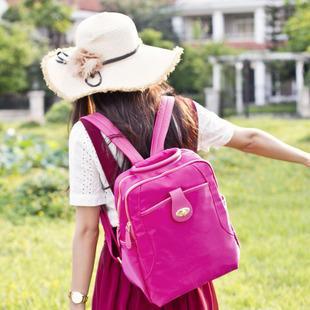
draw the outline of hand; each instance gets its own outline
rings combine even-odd
[[[307,152],[306,157],[304,164],[305,166],[310,168],[310,153],[308,153]]]
[[[70,300],[69,310],[85,310],[86,308],[84,303],[79,304],[75,304],[71,301]]]

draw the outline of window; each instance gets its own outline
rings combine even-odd
[[[225,17],[225,37],[232,40],[237,39],[247,40],[255,38],[254,37],[254,14],[252,13],[247,13],[245,14],[226,14]]]

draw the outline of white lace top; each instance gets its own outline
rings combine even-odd
[[[97,206],[103,204],[107,205],[108,216],[112,226],[118,226],[118,216],[114,204],[114,197],[110,188],[104,190],[105,187],[108,187],[108,182],[102,169],[94,147],[82,122],[78,121],[73,126],[70,132],[69,139],[69,182],[70,186],[69,195],[69,203],[73,206]],[[212,112],[195,102],[198,114],[198,150],[209,151],[210,147],[218,148],[226,144],[231,138],[233,134],[233,124],[221,118]],[[116,160],[119,164],[124,159],[120,151],[116,157],[116,148],[114,144],[110,142],[109,147]],[[101,133],[107,142],[110,140],[102,133]]]

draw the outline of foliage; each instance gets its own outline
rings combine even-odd
[[[3,18],[11,22],[19,21],[25,24],[32,24],[35,28],[43,30],[47,33],[47,36],[49,40],[50,47],[57,47],[61,44],[65,34],[71,25],[71,18],[72,10],[70,6],[64,4],[63,2],[51,0],[38,1],[34,0],[23,0],[20,4],[16,5],[10,7],[4,15]]]
[[[189,45],[184,45],[184,53],[182,57],[182,61],[178,64],[175,71],[171,75],[169,79],[170,82],[178,92],[183,93],[196,93],[203,94],[204,88],[212,84],[212,67],[208,60],[208,57],[213,56],[226,55],[231,54],[235,54],[240,52],[239,50],[231,48],[223,44],[213,43],[209,43],[204,45],[194,47]]]
[[[71,216],[72,209],[69,208],[65,193],[68,181],[66,172],[58,169],[54,169],[50,170],[46,170],[34,175],[28,177],[15,189],[14,202],[9,209],[17,216],[22,217],[28,215],[42,216],[45,215],[52,218],[67,218]]]
[[[69,119],[72,109],[72,107],[70,103],[64,100],[61,100],[60,102],[54,103],[46,114],[46,118],[47,122],[54,123],[67,123]]]
[[[139,32],[146,28],[153,28],[163,33],[164,38],[176,41],[176,36],[173,31],[171,21],[171,17],[173,13],[170,8],[170,6],[175,1],[169,0],[146,0],[126,0],[122,1],[116,0],[101,0],[105,10],[109,11],[113,11],[123,13],[130,16],[134,21]]]
[[[30,128],[39,127],[42,125],[38,122],[33,120],[29,121],[26,121],[21,123],[18,127],[19,128]]]
[[[3,127],[4,131],[0,139],[0,213],[15,223],[20,222],[26,215],[32,215],[53,217],[70,218],[72,214],[72,210],[68,205],[66,196],[68,161],[67,137],[64,136],[65,129],[65,125],[57,125],[59,128],[52,124],[45,126],[29,123],[16,124],[17,131],[14,127],[9,127],[4,122]]]
[[[46,89],[40,68],[40,62],[43,54],[47,52],[48,46],[51,48],[56,48],[65,43],[65,34],[71,25],[71,8],[67,5],[59,1],[49,0],[40,1],[32,0],[23,0],[14,5],[11,5],[2,17],[12,27],[16,27],[19,32],[30,38],[25,45],[26,39],[20,36],[9,37],[12,43],[0,51],[0,61],[2,66],[1,54],[4,53],[6,58],[8,58],[7,54],[12,56],[12,60],[7,63],[6,67],[0,69],[0,95],[3,91],[8,92],[17,92],[26,88],[37,89]],[[16,55],[15,51],[19,46],[23,47],[22,51],[29,54],[33,58],[25,57],[28,55]],[[1,28],[0,30],[0,46],[2,39]],[[7,59],[3,62],[6,64]],[[21,66],[19,62],[23,62]],[[26,84],[26,77],[28,82]]]
[[[181,62],[177,65],[175,71],[170,75],[169,81],[176,90],[181,93],[198,93],[202,91],[206,86],[209,82],[210,74],[211,76],[210,68],[203,56],[203,50],[200,48],[188,46],[184,46],[184,51]]]
[[[16,133],[15,128],[9,128],[3,135],[2,139],[0,141],[0,151],[1,155],[0,160],[0,175],[6,175],[14,173],[25,173],[34,168],[64,167],[68,167],[67,150],[67,146],[60,147],[58,144],[52,141],[45,141],[42,137],[31,134],[20,135]]]
[[[171,49],[174,47],[174,43],[171,41],[163,39],[163,35],[161,32],[151,28],[147,28],[140,32],[140,36],[142,40],[145,44],[159,47],[164,48]]]
[[[292,51],[297,52],[310,51],[310,1],[299,1],[297,5],[296,10],[294,14],[288,21],[284,29],[289,38],[288,45],[288,49]]]
[[[34,171],[30,175],[26,176],[13,190],[8,190],[8,187],[2,186],[5,190],[4,194],[1,195],[2,201],[0,212],[13,222],[17,223],[26,216],[44,216],[54,218],[63,218],[70,219],[72,215],[72,209],[68,205],[66,194],[68,179],[66,170],[60,169],[48,169],[44,170]]]
[[[1,62],[0,71],[0,95],[5,93],[22,91],[26,89],[28,85],[27,80],[27,68],[33,60],[33,49],[29,35],[29,27],[22,27],[18,24],[2,23],[0,25],[0,64]]]
[[[288,20],[293,14],[295,10],[295,1],[287,0],[280,6],[275,5],[271,2],[265,7],[267,28],[266,31],[266,37],[267,41],[272,42],[270,49],[273,50],[277,50],[283,43],[283,28]]]

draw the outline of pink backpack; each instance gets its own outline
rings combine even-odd
[[[163,96],[156,118],[153,133],[150,158],[144,159],[118,129],[108,119],[98,112],[82,117],[82,121],[89,121],[99,129],[125,154],[132,164],[131,168],[119,174],[115,180],[114,193],[116,206],[120,221],[117,231],[117,241],[109,229],[105,229],[107,242],[112,257],[121,263],[123,271],[130,281],[141,289],[151,303],[161,306],[182,295],[205,284],[210,281],[238,268],[239,254],[239,243],[233,227],[230,222],[224,196],[220,193],[214,172],[210,163],[191,150],[182,148],[172,148],[164,150],[164,142],[169,126],[174,104],[174,96]],[[115,256],[111,249],[113,240],[119,246],[119,257]],[[104,215],[101,219],[103,226],[107,227],[108,218]]]

